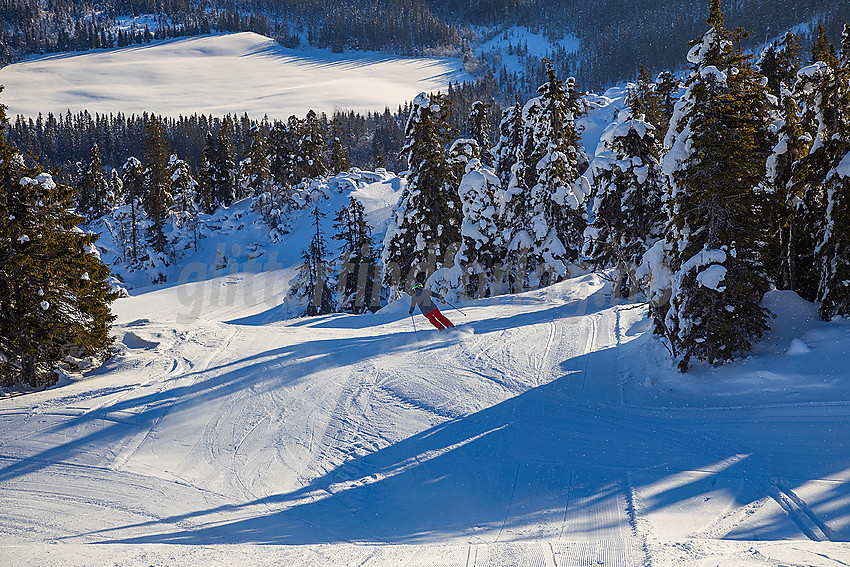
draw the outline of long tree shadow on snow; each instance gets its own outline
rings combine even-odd
[[[52,463],[71,462],[90,448],[119,446],[140,432],[153,426],[169,412],[202,404],[230,395],[239,390],[252,388],[260,392],[284,387],[314,373],[331,368],[355,364],[378,354],[391,354],[400,349],[408,348],[415,339],[413,333],[393,333],[365,337],[334,339],[322,339],[287,345],[272,349],[225,364],[164,379],[162,383],[197,378],[194,382],[135,397],[127,397],[74,417],[40,433],[44,437],[82,428],[94,431],[27,457],[17,459],[0,469],[0,483],[22,477],[49,467]],[[113,389],[103,389],[97,395],[109,395],[133,390],[132,385]]]
[[[459,537],[469,541],[518,540],[529,538],[595,539],[625,537],[633,533],[626,512],[629,488],[660,487],[645,500],[643,513],[709,500],[719,488],[728,487],[738,507],[760,502],[771,494],[782,479],[794,486],[850,469],[850,450],[839,441],[848,419],[838,419],[830,436],[840,444],[824,453],[831,438],[795,427],[778,428],[768,447],[753,446],[765,424],[744,409],[728,412],[729,420],[706,419],[706,413],[638,409],[574,399],[575,368],[615,355],[604,349],[563,363],[567,376],[476,413],[455,419],[368,455],[353,458],[298,491],[267,497],[240,505],[220,507],[102,532],[139,533],[110,539],[107,543],[214,544],[218,543],[315,544],[349,542],[428,543]],[[732,526],[715,537],[783,539],[806,533],[803,518],[780,513]],[[850,507],[830,512],[828,522],[843,529],[831,533],[834,540],[850,540]],[[789,444],[812,447],[805,463],[795,462],[790,470],[781,448]],[[848,484],[837,482],[827,498],[850,499]],[[699,471],[693,478],[681,480],[681,471]]]

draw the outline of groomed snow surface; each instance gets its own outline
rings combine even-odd
[[[459,60],[447,58],[402,58],[371,53],[350,52],[335,54],[323,50],[283,48],[269,38],[253,33],[243,33],[168,40],[118,49],[44,56],[7,66],[0,70],[0,84],[4,84],[3,101],[9,108],[10,116],[22,115],[34,118],[39,114],[73,112],[141,114],[145,111],[173,117],[204,113],[215,116],[247,113],[258,120],[264,116],[284,120],[291,115],[303,116],[311,109],[329,114],[336,109],[381,112],[388,106],[392,109],[422,91],[445,91],[449,82],[470,80]]]
[[[115,302],[117,353],[104,367],[45,392],[0,398],[0,565],[75,566],[293,565],[446,566],[837,566],[850,564],[850,321],[820,322],[814,307],[791,292],[770,292],[764,304],[776,314],[769,334],[741,361],[717,368],[700,367],[679,375],[664,347],[653,336],[644,304],[611,301],[609,284],[600,275],[586,274],[544,290],[471,302],[443,310],[460,329],[441,335],[418,313],[413,323],[402,300],[373,315],[284,319],[280,307],[297,258],[310,236],[309,210],[292,222],[293,233],[275,243],[244,200],[209,217],[198,251],[188,250],[180,262],[190,277],[171,272],[166,286],[146,287],[140,273],[128,297]],[[378,239],[404,182],[385,172],[337,191],[315,192],[316,202],[330,219],[351,193],[364,203]],[[596,97],[597,110],[583,120],[585,145],[594,148],[623,92]],[[114,243],[100,241],[105,261],[114,261]]]
[[[654,337],[643,305],[610,302],[608,283],[590,274],[541,291],[466,303],[460,312],[444,309],[460,329],[444,334],[433,331],[419,315],[415,332],[403,301],[370,316],[337,315],[256,325],[261,307],[240,299],[262,288],[263,274],[214,277],[203,286],[236,290],[214,294],[197,319],[181,286],[144,292],[116,302],[119,355],[85,379],[52,390],[0,400],[0,563],[11,565],[440,565],[452,566],[673,565],[841,565],[849,562],[850,502],[848,322],[818,323],[813,308],[788,291],[771,293],[767,304],[779,314],[771,333],[744,362],[679,375]]]

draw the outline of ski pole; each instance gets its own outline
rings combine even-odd
[[[416,328],[415,321],[415,320],[412,314],[410,314],[410,317],[413,324],[414,331],[417,332],[418,332]]]
[[[458,311],[463,315],[466,316],[466,315],[463,311],[456,307],[452,304],[446,301],[445,303],[454,309]]]

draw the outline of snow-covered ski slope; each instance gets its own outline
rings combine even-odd
[[[403,301],[372,315],[285,319],[280,305],[299,254],[311,236],[308,212],[292,218],[292,233],[275,242],[244,200],[207,218],[198,250],[186,250],[162,287],[149,287],[146,274],[125,274],[133,296],[115,302],[118,354],[101,369],[57,389],[0,400],[0,566],[223,565],[388,566],[837,566],[850,564],[850,321],[819,322],[814,307],[790,292],[770,292],[765,303],[776,315],[769,335],[744,360],[718,368],[697,367],[684,376],[676,372],[665,349],[652,336],[644,305],[611,301],[609,284],[599,275],[586,274],[544,290],[472,302],[444,311],[461,329],[440,335],[417,313],[416,331]],[[330,217],[353,193],[365,206],[378,238],[404,181],[388,173],[360,173],[337,178],[338,186],[306,193]],[[591,149],[623,99],[621,90],[596,98],[597,108],[582,121],[584,145]],[[114,262],[117,247],[101,226],[103,259]]]
[[[214,116],[246,113],[259,120],[266,114],[272,119],[284,120],[291,115],[304,116],[310,109],[331,114],[335,109],[380,112],[387,106],[393,109],[422,91],[445,91],[449,82],[471,80],[457,58],[406,58],[376,53],[352,52],[337,54],[315,49],[288,49],[261,35],[244,32],[231,34],[169,40],[117,49],[43,56],[4,67],[0,72],[0,84],[4,84],[3,103],[9,107],[10,116],[21,115],[34,118],[39,114],[73,112],[141,114],[147,112],[176,117],[203,113]]]
[[[124,351],[94,375],[58,389],[0,400],[0,563],[7,565],[442,565],[450,566],[677,565],[840,565],[850,563],[850,510],[850,382],[847,359],[850,323],[817,323],[810,307],[791,294],[772,294],[770,300],[783,305],[770,336],[748,361],[716,370],[700,368],[681,380],[650,335],[643,305],[611,302],[607,282],[592,273],[540,291],[466,303],[462,313],[446,308],[461,329],[443,334],[431,330],[420,315],[415,332],[403,301],[373,315],[338,315],[256,325],[258,308],[234,303],[206,309],[201,317],[187,319],[180,285],[118,300],[116,333]],[[225,287],[256,286],[263,275],[225,275],[204,285]]]

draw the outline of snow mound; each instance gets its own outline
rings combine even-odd
[[[141,349],[148,350],[156,348],[160,343],[155,341],[151,341],[143,338],[134,332],[130,331],[126,332],[122,341],[125,346],[131,349]]]
[[[794,338],[786,354],[793,356],[801,355],[806,354],[812,352],[812,349],[807,346],[802,340],[798,338]]]

